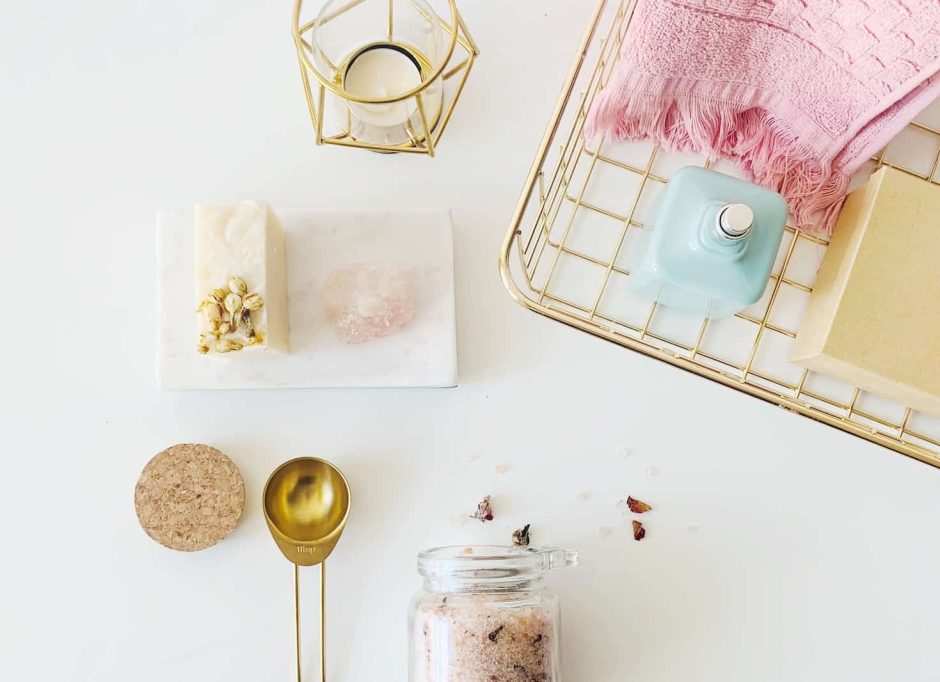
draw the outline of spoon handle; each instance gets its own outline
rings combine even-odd
[[[296,658],[297,682],[301,682],[301,649],[300,626],[299,584],[299,566],[294,563],[295,620]]]
[[[320,565],[319,579],[320,595],[320,681],[326,682],[325,671],[326,667],[325,634],[326,613],[325,604],[325,559]],[[300,601],[299,566],[294,563],[295,623],[296,665],[297,682],[302,682],[300,615]]]
[[[319,577],[320,593],[320,678],[321,682],[326,682],[326,671],[325,628],[326,622],[325,593],[325,559],[320,565]]]

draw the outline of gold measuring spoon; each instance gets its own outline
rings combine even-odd
[[[282,553],[294,566],[295,611],[297,680],[301,682],[299,567],[320,564],[320,670],[321,682],[325,680],[325,561],[334,548],[345,527],[350,504],[350,491],[346,479],[336,467],[321,459],[308,457],[295,459],[282,464],[272,473],[264,487],[263,498],[264,515],[271,534]]]

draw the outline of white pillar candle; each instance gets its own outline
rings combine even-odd
[[[351,60],[346,70],[343,84],[346,92],[359,97],[376,99],[398,96],[421,85],[422,78],[418,61],[403,48],[390,44],[378,44],[362,51]],[[384,104],[367,104],[349,103],[358,118],[371,125],[382,127],[390,127],[407,123],[417,110],[417,102],[415,96],[401,101]]]

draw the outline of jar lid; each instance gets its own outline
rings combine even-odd
[[[537,578],[556,568],[576,566],[578,561],[578,552],[556,548],[527,548],[503,546],[480,545],[476,546],[455,546],[435,548],[422,552],[418,555],[418,571],[421,576],[431,578],[460,578],[474,580],[513,580]]]
[[[159,453],[150,460],[141,473],[135,488],[135,509],[142,528],[154,540],[168,548],[181,551],[197,551],[210,547],[225,538],[235,527],[242,513],[245,500],[245,484],[237,467],[226,455],[211,446],[200,444],[177,444]]]

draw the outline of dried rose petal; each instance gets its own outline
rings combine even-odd
[[[477,508],[471,518],[477,519],[483,522],[492,521],[494,517],[493,510],[491,503],[491,498],[488,494],[478,503]]]
[[[513,545],[517,546],[526,547],[530,545],[530,533],[529,535],[530,524],[526,524],[523,528],[515,530],[512,535]]]
[[[641,514],[652,510],[652,507],[648,504],[632,497],[633,496],[628,496],[627,501],[626,501],[630,511],[634,513]]]
[[[646,535],[646,531],[641,522],[633,519],[632,523],[634,539],[638,541],[642,540]]]

